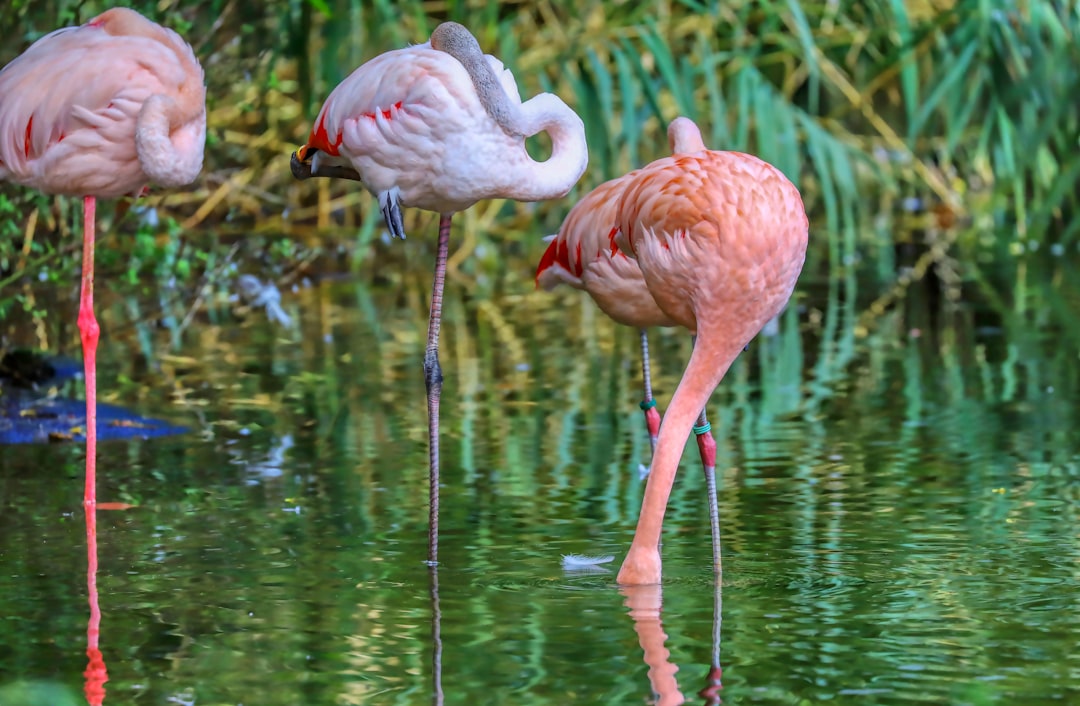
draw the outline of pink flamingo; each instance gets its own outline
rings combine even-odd
[[[563,283],[586,292],[606,315],[618,323],[639,329],[641,346],[644,398],[640,405],[644,413],[651,446],[653,451],[661,420],[651,388],[647,329],[654,326],[675,326],[675,322],[660,310],[646,286],[636,262],[613,246],[612,240],[617,224],[616,206],[623,189],[637,171],[632,172],[600,184],[573,207],[565,219],[557,235],[549,237],[550,242],[537,267],[536,284],[548,291]],[[699,129],[691,120],[683,118],[672,122],[668,130],[669,146],[675,155],[705,150]]]
[[[613,237],[617,230],[617,209],[620,196],[639,171],[634,171],[598,186],[571,209],[557,235],[553,237],[537,268],[536,283],[549,290],[561,283],[566,283],[589,294],[603,312],[619,324],[640,328],[644,397],[640,405],[644,413],[653,453],[661,421],[651,387],[649,363],[647,328],[653,326],[673,326],[678,325],[660,309],[648,288],[637,262],[613,245]],[[706,482],[715,567],[720,566],[720,542],[715,480],[715,441],[703,407],[694,427]],[[668,129],[669,147],[674,154],[686,154],[706,150],[699,128],[691,119],[680,117],[670,123]]]
[[[0,71],[0,178],[49,193],[84,197],[84,232],[79,324],[84,356],[86,399],[86,483],[84,501],[88,508],[96,506],[96,351],[100,330],[93,311],[95,199],[140,194],[148,182],[172,188],[192,183],[202,167],[205,130],[205,90],[203,72],[191,48],[180,36],[127,8],[115,8],[102,13],[84,25],[59,29],[41,38]]]
[[[636,172],[623,190],[618,207],[617,246],[636,258],[649,291],[664,314],[696,334],[694,350],[662,422],[635,534],[616,580],[622,584],[649,584],[661,582],[660,536],[666,506],[685,443],[696,419],[735,358],[768,321],[779,313],[789,300],[804,261],[809,225],[799,191],[778,169],[755,157],[740,153],[709,150],[659,159]]]
[[[461,25],[449,21],[438,26],[426,43],[384,53],[360,66],[331,92],[317,117],[307,143],[292,155],[292,172],[298,179],[321,176],[360,180],[377,199],[391,235],[405,238],[401,207],[410,206],[440,213],[439,232],[424,368],[429,420],[429,564],[437,563],[439,459],[439,406],[443,377],[437,354],[451,215],[489,197],[536,201],[564,197],[585,171],[587,154],[583,121],[554,94],[542,93],[522,103],[513,74],[497,59],[483,54],[475,38]],[[552,154],[546,162],[536,162],[526,153],[525,138],[545,131],[552,137]]]

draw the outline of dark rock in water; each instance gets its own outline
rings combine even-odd
[[[44,396],[38,392],[43,386],[56,384],[75,377],[81,370],[81,365],[72,361],[27,351],[15,351],[7,354],[0,362],[0,444],[45,443],[85,440],[85,401]],[[98,437],[99,441],[143,439],[182,433],[188,429],[164,421],[138,415],[121,407],[98,402]]]
[[[31,388],[58,379],[56,367],[51,363],[49,358],[37,352],[26,350],[16,350],[6,353],[0,361],[0,384],[24,389]]]

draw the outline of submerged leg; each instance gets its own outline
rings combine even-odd
[[[424,361],[425,380],[427,391],[429,426],[429,532],[428,563],[434,565],[438,560],[439,473],[439,408],[443,377],[438,356],[438,346],[451,220],[451,215],[440,215],[439,234],[429,320],[428,338]]]
[[[722,682],[721,649],[722,613],[722,572],[717,572],[714,576],[714,603],[713,622],[712,655],[711,664],[706,677],[706,686],[697,694],[703,698],[706,706],[717,706],[723,703],[721,696],[723,687]]]
[[[94,197],[88,195],[84,200],[84,240],[80,305],[78,323],[83,348],[86,407],[86,462],[84,504],[88,506],[96,506],[96,351],[100,330],[93,311],[94,260],[95,228],[95,212],[96,202]]]
[[[721,556],[721,544],[719,528],[718,503],[715,473],[716,443],[711,431],[711,425],[707,419],[706,411],[703,407],[693,428],[696,438],[704,473],[707,490],[713,553],[713,567],[714,573],[718,574],[722,571]]]
[[[650,441],[651,453],[655,453],[656,444],[660,425],[660,415],[656,408],[656,402],[653,396],[651,382],[649,354],[647,331],[643,327],[640,331],[640,337],[642,353],[642,365],[644,396],[639,406],[644,413]]]
[[[715,573],[719,573],[721,569],[721,546],[719,528],[717,487],[716,489],[715,468],[716,444],[711,431],[711,426],[707,419],[705,410],[703,409],[693,429],[696,436],[700,456],[702,461],[708,497],[708,503],[713,550],[713,568]]]

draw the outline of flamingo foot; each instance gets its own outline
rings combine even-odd
[[[392,189],[381,192],[378,196],[381,211],[385,222],[392,236],[404,240],[406,237],[400,203],[400,189],[394,186]]]
[[[661,559],[659,549],[643,549],[632,544],[617,575],[617,582],[622,585],[638,585],[657,584],[661,583]]]

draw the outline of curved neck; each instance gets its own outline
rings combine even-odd
[[[549,93],[542,93],[521,104],[516,126],[522,136],[527,137],[543,132],[549,133],[552,143],[551,157],[541,163],[527,157],[521,170],[512,170],[508,177],[506,196],[521,201],[537,201],[562,197],[577,183],[587,166],[588,158],[584,125],[580,117],[558,97]]]
[[[587,165],[587,152],[584,125],[580,117],[554,94],[542,93],[519,105],[511,101],[475,38],[464,26],[453,22],[444,22],[437,27],[429,39],[432,48],[449,54],[465,68],[476,90],[478,98],[484,109],[508,136],[515,139],[527,138],[543,131],[549,133],[553,144],[551,157],[542,164],[526,156],[524,170],[510,170],[506,177],[504,197],[522,201],[539,201],[564,196],[582,175]]]
[[[663,417],[647,483],[637,526],[631,547],[658,551],[662,526],[667,504],[678,467],[689,436],[698,417],[741,349],[738,345],[710,339],[703,335],[699,335],[684,374]]]
[[[189,184],[197,177],[202,167],[205,139],[205,110],[201,111],[195,119],[187,119],[185,112],[172,97],[156,93],[147,99],[138,115],[135,136],[136,149],[142,170],[152,182],[162,186],[177,187]]]

